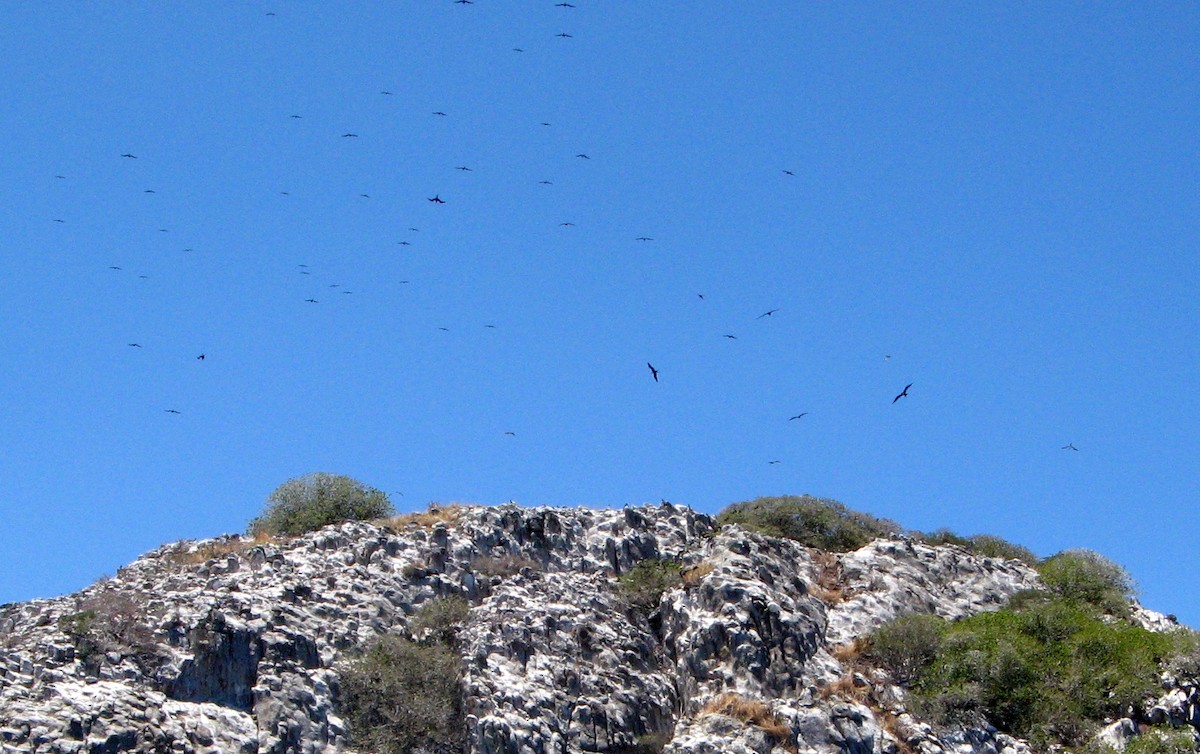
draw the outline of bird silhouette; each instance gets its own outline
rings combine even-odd
[[[126,344],[130,347],[133,347],[142,348],[141,344],[137,343],[130,343]]]
[[[289,116],[292,119],[302,119],[302,116],[297,114],[293,114]]]
[[[110,266],[107,268],[111,270],[115,270],[119,271],[124,269],[118,266]]]
[[[571,227],[575,226],[575,223],[571,222],[561,222],[563,223],[559,223],[560,227]]]
[[[561,2],[556,4],[556,7],[571,8],[576,8],[573,4],[566,2]]]
[[[1080,450],[1072,444],[1074,443],[1068,443],[1067,445],[1062,447],[1063,450],[1067,450],[1078,451]]]
[[[344,133],[341,138],[358,138],[358,135],[354,133]]]
[[[571,38],[572,36],[573,35],[563,32],[556,35],[555,36],[562,38]]]
[[[446,117],[447,115],[448,114],[442,111],[434,111],[432,114],[436,116],[441,116]]]
[[[166,413],[177,414],[181,414],[181,412],[177,410],[173,409],[166,409],[164,410]]]
[[[587,159],[591,159],[589,155],[582,153],[580,153],[575,156],[578,158]]]
[[[638,237],[634,240],[641,241],[652,241],[655,239],[648,237],[643,237]]]
[[[306,302],[315,304],[319,303],[319,301],[315,299],[311,298],[305,300]]]
[[[651,372],[653,378],[656,383],[659,381],[658,376],[659,372],[651,363],[647,362],[647,365]]]
[[[155,191],[150,189],[146,189],[143,193],[150,194],[154,194],[157,192]]]
[[[203,353],[196,357],[197,360],[202,360],[202,361],[206,359],[206,355]]]
[[[454,169],[461,171],[470,172],[472,171],[472,169],[466,166],[458,166]]]
[[[772,309],[758,316],[757,319],[761,319],[761,318],[773,316],[773,314],[779,311],[779,309]]]
[[[795,174],[790,170],[785,169],[784,168],[783,173],[790,176],[794,176]]]
[[[799,414],[789,418],[789,421],[793,420],[800,419],[807,415],[810,412],[803,412]]]
[[[63,224],[65,224],[65,220],[61,219],[53,219],[53,222]]]
[[[779,464],[782,462],[778,460],[772,460],[767,463],[770,465],[774,465]]]
[[[410,246],[412,242],[405,241],[402,241],[398,242],[398,245]]]
[[[440,197],[440,195],[436,195],[433,197],[427,200],[434,203],[442,204],[446,203]]]
[[[554,184],[550,181],[546,180],[539,181],[540,186],[541,185],[552,185]]]
[[[893,404],[903,397],[908,397],[908,390],[912,387],[912,383],[910,383],[904,387],[900,394],[896,395],[892,402]]]
[[[504,435],[509,436],[515,437],[515,433],[510,431],[506,431],[505,433],[504,431]]]
[[[737,336],[730,334],[726,334],[722,337],[733,340],[738,339]]]
[[[381,91],[382,96],[383,95],[387,95],[389,96],[394,94],[390,91],[385,90]]]
[[[137,156],[130,153],[125,153],[121,155],[123,158],[137,159]]]

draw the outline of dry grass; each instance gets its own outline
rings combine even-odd
[[[857,666],[864,650],[864,644],[860,639],[856,639],[848,643],[837,645],[833,647],[830,653],[832,657],[844,666],[853,668]]]
[[[898,717],[890,712],[878,711],[875,716],[881,728],[896,741],[897,749],[897,754],[915,754],[915,752],[898,729]]]
[[[194,549],[171,552],[167,557],[171,562],[178,565],[194,565],[204,563],[210,560],[232,554],[240,557],[245,551],[257,545],[277,541],[274,537],[264,532],[259,532],[252,538],[248,539],[244,537],[207,542],[198,546]]]
[[[713,564],[708,562],[702,562],[697,565],[682,572],[681,576],[683,584],[687,588],[693,588],[699,585],[703,578],[709,574],[714,570]]]
[[[833,682],[819,688],[819,693],[824,700],[833,697],[865,704],[871,696],[873,691],[870,685],[859,685],[855,683],[854,670],[846,673]]]
[[[842,573],[840,561],[835,553],[824,551],[816,551],[812,557],[817,568],[816,582],[809,585],[809,591],[815,596],[830,606],[839,604],[847,598],[841,579]]]
[[[482,556],[474,558],[471,562],[471,569],[485,577],[492,577],[511,578],[527,568],[535,570],[541,570],[540,564],[525,556],[513,554],[506,554],[498,556]]]
[[[791,728],[770,710],[765,703],[747,698],[735,692],[725,692],[709,700],[700,710],[700,716],[715,714],[724,715],[758,727],[777,741],[786,746],[790,744]]]
[[[400,533],[401,530],[415,527],[428,529],[440,523],[451,525],[457,521],[464,511],[464,507],[458,504],[443,505],[431,504],[426,511],[407,513],[374,522],[386,528],[395,534]]]

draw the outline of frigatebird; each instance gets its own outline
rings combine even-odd
[[[436,116],[446,116],[448,115],[444,112],[440,111],[434,111],[432,114]]]
[[[472,171],[472,169],[466,166],[458,166],[454,169],[461,171],[470,172]]]
[[[894,398],[892,402],[893,404],[903,397],[908,397],[908,390],[912,387],[912,383],[907,384],[901,392]]]
[[[354,133],[348,133],[350,132],[342,134],[342,138],[358,138],[358,135]]]
[[[555,36],[562,38],[570,38],[573,36],[567,33],[563,32],[556,35]]]
[[[164,410],[166,413],[177,414],[181,414],[181,412],[177,410],[173,409],[166,409]]]
[[[407,246],[411,245],[411,243],[407,241],[402,241],[398,242],[398,245],[403,245]]]
[[[1067,450],[1078,451],[1079,449],[1072,444],[1074,443],[1068,443],[1067,445],[1062,447],[1063,450]]]
[[[125,158],[137,159],[137,156],[130,153],[125,153],[121,155],[121,156]]]
[[[737,336],[730,334],[725,334],[723,337],[727,339],[731,339],[732,340],[737,339]]]
[[[563,223],[559,223],[560,227],[571,227],[575,226],[575,223],[571,222],[561,222]]]
[[[638,237],[634,240],[641,241],[652,241],[655,239],[648,237],[643,237]]]
[[[803,412],[797,415],[796,415],[789,418],[789,421],[793,420],[800,419],[808,414],[810,412]]]
[[[590,159],[589,155],[582,153],[580,153],[575,156],[578,158],[586,159]]]
[[[205,360],[206,357],[204,353],[202,353],[195,358],[198,360]]]
[[[431,202],[441,204],[445,204],[444,200],[440,199],[440,195],[436,195],[433,197],[427,200]]]
[[[315,304],[319,303],[318,300],[311,298],[305,300],[306,302]]]
[[[651,363],[647,362],[647,365],[651,372],[653,378],[656,383],[659,381],[658,376],[659,372]]]
[[[141,344],[137,343],[128,343],[127,345],[130,347],[135,347],[142,348]]]
[[[779,309],[772,309],[762,314],[757,317],[759,319],[771,316],[775,313],[779,311]]]
[[[795,174],[790,170],[784,169],[783,172],[784,174],[795,177],[794,176]]]

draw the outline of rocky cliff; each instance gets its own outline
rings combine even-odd
[[[1020,754],[1027,745],[987,727],[946,732],[916,720],[904,710],[903,693],[883,674],[854,673],[839,660],[839,648],[896,615],[923,611],[951,619],[1001,607],[1012,593],[1038,585],[1037,573],[1021,562],[981,558],[954,546],[930,546],[902,538],[880,539],[854,552],[831,554],[730,526],[719,529],[711,517],[666,503],[618,510],[466,506],[381,524],[346,523],[286,541],[257,541],[235,536],[166,545],[75,595],[0,607],[0,752],[327,753],[356,750],[339,700],[339,675],[345,661],[382,634],[412,635],[421,606],[457,594],[471,605],[453,640],[461,661],[462,726],[466,750],[483,754],[664,751],[668,754],[806,752],[861,754]],[[679,562],[684,578],[649,606],[633,607],[616,579],[650,558]],[[1162,714],[1196,723],[1196,690],[1175,687],[1163,698]],[[1152,626],[1163,618],[1145,610],[1142,619]]]

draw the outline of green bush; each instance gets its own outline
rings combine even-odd
[[[469,613],[470,606],[467,600],[458,594],[442,597],[438,597],[423,605],[410,622],[410,629],[414,635],[428,634],[430,640],[448,645],[452,645],[458,629]]]
[[[1179,643],[1173,635],[1151,632],[1123,621],[1113,621],[1087,603],[1050,595],[1040,600],[1027,599],[1019,610],[1009,609],[977,615],[944,625],[937,658],[917,674],[914,690],[923,711],[944,714],[943,722],[955,722],[954,715],[977,713],[1003,731],[1032,740],[1038,747],[1049,744],[1078,745],[1093,726],[1106,718],[1121,717],[1154,693],[1161,663],[1176,652]]]
[[[264,534],[296,536],[331,524],[357,520],[370,520],[392,515],[395,511],[386,494],[347,476],[319,472],[291,479],[278,487],[269,495],[263,513],[249,524],[250,535]]]
[[[618,588],[620,592],[633,607],[649,610],[654,609],[659,603],[664,592],[682,584],[682,565],[676,561],[653,559],[647,559],[638,563],[618,578]]]
[[[805,495],[799,496],[764,497],[731,505],[718,514],[717,521],[720,525],[735,524],[766,535],[793,539],[808,547],[842,552],[857,549],[877,538],[899,533],[902,529],[894,522],[851,510],[840,502]]]
[[[1084,549],[1063,551],[1047,559],[1037,567],[1043,584],[1052,593],[1064,599],[1093,606],[1111,615],[1126,616],[1129,611],[1128,602],[1133,593],[1133,581],[1123,568],[1093,551]]]
[[[420,643],[395,635],[383,635],[371,644],[362,656],[343,665],[340,670],[339,704],[354,744],[358,749],[383,754],[404,754],[421,749],[432,752],[460,752],[464,749],[465,735],[460,686],[460,656],[445,642]]]
[[[964,537],[944,528],[930,533],[915,533],[913,536],[923,542],[933,545],[949,544],[959,546],[979,556],[1000,559],[1016,559],[1032,566],[1039,562],[1039,558],[1029,549],[1009,542],[995,535],[981,534]]]
[[[862,651],[865,658],[888,670],[897,684],[906,686],[913,682],[924,669],[934,661],[941,646],[945,622],[941,617],[929,614],[909,614],[889,621],[868,635],[866,648]]]
[[[1150,728],[1127,742],[1124,750],[1125,754],[1191,754],[1197,750],[1197,742],[1194,730],[1191,726],[1178,729]]]

